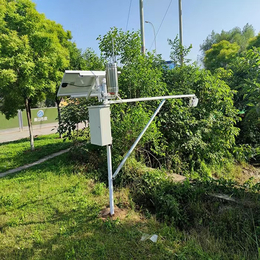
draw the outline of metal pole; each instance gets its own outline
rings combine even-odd
[[[22,111],[20,110],[18,110],[18,115],[19,127],[19,131],[23,131],[23,126]]]
[[[144,134],[149,126],[152,122],[155,117],[158,113],[165,102],[167,100],[163,99],[165,100],[162,100],[158,107],[151,118],[150,119],[146,126],[145,126],[143,130],[138,137],[126,155],[122,161],[113,175],[113,178],[115,178],[125,163],[127,159],[131,154],[134,149],[140,140],[141,138]]]
[[[155,55],[157,53],[156,42],[156,36],[155,29],[153,23],[149,21],[145,21],[145,23],[148,23],[152,25],[153,29],[154,36],[155,48]]]
[[[183,0],[179,0],[179,33],[180,35],[179,36],[181,48],[183,45],[183,39],[182,24],[182,3],[181,1]],[[181,53],[181,65],[183,65],[183,53]]]
[[[110,215],[113,216],[114,214],[114,207],[113,190],[113,184],[112,171],[112,167],[111,150],[111,145],[107,145],[107,159],[108,175],[109,192],[110,206]]]
[[[111,104],[128,103],[132,102],[149,101],[155,100],[170,99],[187,98],[192,98],[196,97],[195,94],[189,94],[185,95],[178,95],[164,96],[152,97],[140,98],[128,99],[124,99],[111,101],[107,101],[103,104]]]
[[[140,0],[140,21],[141,37],[141,44],[142,42],[141,51],[144,55],[145,53],[145,44],[144,29],[144,15],[143,4],[143,0]]]

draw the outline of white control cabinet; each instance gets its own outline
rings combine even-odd
[[[89,122],[90,128],[91,144],[99,145],[100,146],[104,146],[112,144],[111,126],[110,119],[110,106],[105,105],[102,105],[98,106],[88,107],[89,111]]]

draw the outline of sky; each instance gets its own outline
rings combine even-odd
[[[117,27],[126,30],[140,30],[140,24],[139,0],[33,0],[36,5],[37,12],[44,13],[47,18],[53,20],[62,25],[64,29],[72,32],[73,40],[82,51],[90,47],[98,54],[100,54],[96,38],[100,35],[104,35],[109,31],[111,27]],[[237,26],[241,28],[247,23],[252,24],[257,35],[260,31],[260,0],[182,0],[183,32],[183,45],[188,47],[191,43],[193,47],[188,57],[193,61],[197,61],[201,54],[200,50],[200,46],[213,29],[217,34],[224,30],[229,30]],[[156,33],[156,50],[158,54],[161,54],[163,59],[169,60],[171,50],[166,39],[174,39],[179,32],[178,0],[143,0],[144,8],[144,20],[151,22],[154,26]],[[151,51],[155,49],[153,28],[151,24],[145,22],[145,48]]]

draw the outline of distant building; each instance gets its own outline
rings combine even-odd
[[[165,63],[164,63],[166,68],[169,69],[173,69],[175,66],[174,62],[172,61],[165,61]]]

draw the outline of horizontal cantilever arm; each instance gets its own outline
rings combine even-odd
[[[187,98],[191,98],[195,97],[195,94],[190,94],[186,95],[176,95],[166,96],[150,97],[140,98],[128,99],[124,99],[109,101],[104,102],[107,104],[114,104],[127,103],[131,102],[146,101],[157,100],[166,99],[170,99]]]

